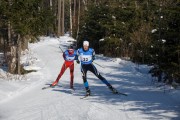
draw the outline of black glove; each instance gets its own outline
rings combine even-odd
[[[81,62],[78,60],[76,60],[77,64],[79,64]]]
[[[92,56],[92,63],[95,59],[95,56]]]

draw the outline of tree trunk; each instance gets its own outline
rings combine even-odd
[[[79,0],[79,3],[78,8],[79,6],[78,15],[78,22],[77,29],[76,40],[78,40],[79,34],[78,36],[79,32],[79,29],[80,17],[81,4],[80,2],[82,1]]]
[[[58,38],[60,36],[62,31],[61,30],[61,7],[62,3],[61,5],[61,0],[58,0],[58,33],[57,31]]]
[[[87,7],[87,1],[83,0],[84,5],[86,12],[88,10]]]
[[[54,14],[55,17],[56,15],[57,19],[54,19],[53,33],[55,33],[57,37],[58,35],[59,37],[58,32],[58,26],[57,28],[58,24],[58,20],[59,22],[58,18],[59,20],[58,15],[59,11],[58,10],[59,6],[58,5],[59,2],[58,1],[60,0],[56,1],[53,0],[52,3],[53,1],[53,6],[52,7]]]
[[[15,46],[11,46],[10,49],[9,53],[8,51],[7,53],[7,57],[8,71],[9,73],[14,74],[16,70],[16,60],[17,62],[16,55],[16,50],[17,50]]]
[[[71,0],[69,0],[70,13],[70,36],[72,36],[72,11],[71,4]]]
[[[23,37],[22,39],[21,46],[22,51],[26,50],[27,48],[28,50],[28,38],[27,37]]]
[[[7,54],[6,49],[6,43],[4,38],[2,36],[1,38],[3,45],[4,58],[7,63],[7,55],[6,52]]]
[[[11,24],[9,20],[8,23],[8,39],[7,44],[9,47],[11,40]]]
[[[20,63],[21,49],[21,38],[19,37],[21,37],[18,33],[17,44],[17,52],[16,50],[17,54],[17,74],[21,75],[19,74],[21,74],[20,70],[21,72],[20,68],[21,69],[20,65],[21,67]]]
[[[64,33],[64,4],[65,4],[64,0],[61,2],[63,2],[62,5],[62,34],[61,34],[63,37]]]
[[[52,0],[49,1],[50,7],[52,10],[52,3],[53,5]]]
[[[74,9],[73,20],[73,24],[75,27],[76,21],[76,0],[74,0]]]
[[[11,38],[12,38],[11,33],[11,23],[8,19],[7,23],[8,25],[7,24],[8,29],[7,27],[8,31],[8,35],[7,42],[7,46],[10,46]],[[12,5],[12,0],[8,0],[9,7],[10,6]]]

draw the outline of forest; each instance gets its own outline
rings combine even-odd
[[[1,67],[6,67],[8,72],[15,74],[21,74],[25,73],[20,63],[21,51],[28,49],[28,43],[39,41],[38,37],[43,36],[60,37],[67,33],[75,39],[77,40],[77,45],[79,48],[82,44],[82,41],[86,40],[90,41],[90,45],[94,48],[97,54],[102,54],[109,57],[118,57],[123,59],[130,60],[138,64],[146,64],[155,66],[153,70],[154,75],[161,76],[163,72],[169,81],[174,80],[180,83],[180,13],[180,0],[0,0],[0,52],[3,53],[3,61],[1,61]]]

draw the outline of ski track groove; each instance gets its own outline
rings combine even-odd
[[[123,109],[122,109],[127,119],[128,117],[128,120],[132,120],[129,116],[127,112],[127,109],[125,107],[125,102],[121,99],[124,97],[120,96],[120,100],[122,104]],[[106,78],[109,78],[109,80],[113,81],[112,80],[112,78],[110,77],[108,77],[107,73],[108,74],[110,74],[114,72],[112,71],[116,71],[112,69],[111,71],[103,74]],[[121,68],[115,67],[119,69]],[[116,72],[113,74],[117,73],[119,72]],[[111,110],[112,110],[112,109],[111,108]],[[114,111],[115,111],[115,110],[114,109]]]
[[[125,102],[121,99],[122,104],[123,108],[123,111],[126,117],[127,118],[129,119],[127,120],[133,120],[129,117],[129,113],[128,115],[127,110],[125,106]]]

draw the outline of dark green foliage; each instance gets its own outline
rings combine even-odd
[[[94,1],[88,6],[88,10],[83,17],[83,21],[81,21],[81,27],[80,32],[79,43],[82,43],[83,39],[88,39],[90,42],[92,47],[94,47],[97,53],[99,52],[105,55],[115,57],[130,57],[134,62],[143,63],[154,64],[158,64],[162,70],[175,77],[180,81],[180,33],[180,4],[179,0],[166,0],[162,1],[150,0],[108,0],[104,1],[101,1],[94,3]],[[103,38],[106,40],[100,42],[98,41]],[[152,29],[156,29],[156,31],[152,33]]]
[[[110,18],[108,17],[111,17],[104,14],[109,13],[109,8],[105,6],[90,6],[89,9],[91,9],[90,13],[86,15],[84,19],[85,23],[82,27],[81,31],[80,32],[81,34],[80,39],[82,40],[87,39],[91,41],[91,45],[95,47],[96,48],[95,44],[96,45],[98,44],[98,40],[104,36],[105,33],[106,35],[106,28],[107,30],[106,26],[103,26],[107,20],[111,25],[111,22],[109,22]]]
[[[10,51],[11,46],[16,46],[16,50],[14,54],[15,54],[14,59],[17,59],[15,65],[16,63],[16,65],[15,69],[11,67],[10,63],[11,63],[10,59],[6,59],[6,63],[8,64],[8,68],[9,72],[21,74],[21,73],[25,71],[21,71],[20,62],[20,54],[22,49],[28,49],[28,41],[30,38],[34,38],[40,35],[45,35],[49,32],[48,31],[52,29],[54,23],[51,21],[54,21],[54,15],[51,8],[47,6],[45,8],[43,2],[45,1],[43,0],[1,0],[0,3],[0,36],[1,42],[0,44],[3,43],[3,50],[5,58],[7,58],[7,54],[6,53]]]
[[[97,53],[101,53],[107,56],[118,57],[129,57],[132,61],[140,63],[157,64],[161,70],[169,74],[175,78],[180,82],[180,13],[180,0],[97,0],[88,0],[87,6],[87,10],[81,10],[85,8],[81,3],[80,30],[78,36],[78,43],[80,47],[82,45],[82,41],[86,39],[90,41],[90,46],[94,48]],[[9,3],[8,0],[0,0],[0,37],[7,39],[8,34],[7,33],[8,23],[10,23],[12,28],[12,34],[16,35],[19,34],[22,36],[30,35],[34,38],[39,35],[44,35],[56,28],[55,20],[57,9],[54,4],[54,9],[50,9],[45,3],[49,3],[45,0],[12,0]],[[69,27],[69,1],[65,1],[65,31],[68,31]],[[73,35],[76,35],[76,29],[73,28]],[[103,38],[105,41],[98,41]],[[154,28],[156,31],[152,33],[152,31]],[[52,2],[57,3],[57,0]]]
[[[11,2],[9,2],[5,0],[1,0],[0,5],[1,16],[0,16],[3,21],[4,26],[7,26],[7,23],[10,22],[13,30],[15,33],[16,34],[20,34],[21,36],[30,35],[34,36],[41,35],[45,34],[48,29],[53,26],[52,22],[54,19],[53,13],[52,12],[50,8],[43,8],[41,5],[42,0],[11,0]]]
[[[105,56],[117,57],[120,53],[119,53],[121,48],[118,46],[122,46],[120,45],[122,44],[120,40],[116,38],[105,38],[105,40],[101,42],[100,43],[101,48],[100,46],[101,49],[100,50],[101,53],[104,53]]]

